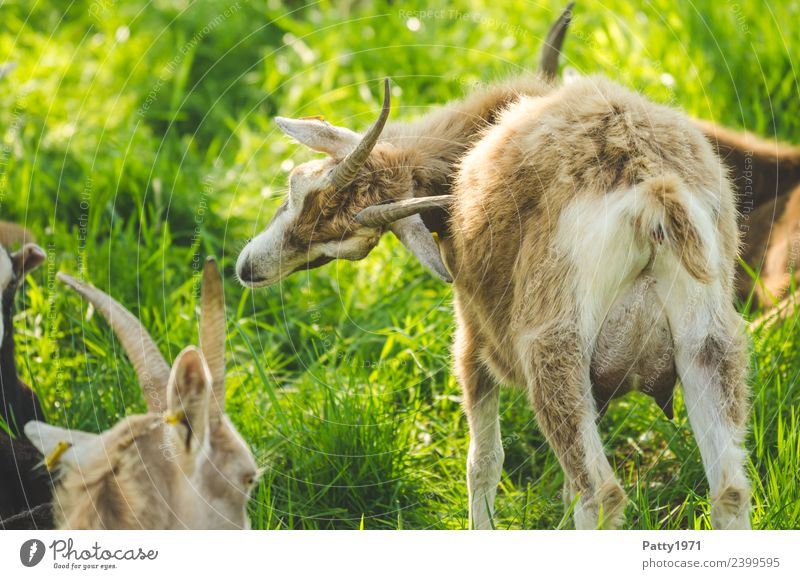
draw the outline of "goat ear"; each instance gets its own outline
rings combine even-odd
[[[345,157],[356,148],[362,137],[357,133],[345,128],[335,126],[319,118],[305,119],[292,119],[280,117],[275,117],[276,123],[285,134],[315,151],[325,153],[338,160]]]
[[[187,429],[185,441],[187,450],[196,451],[202,446],[209,421],[209,395],[212,380],[208,367],[200,350],[195,347],[191,346],[183,350],[177,358],[172,370],[169,384],[167,402],[169,412],[167,422],[174,424],[181,424]]]
[[[451,283],[453,280],[443,261],[437,244],[432,234],[425,225],[420,215],[415,214],[396,221],[390,225],[390,229],[406,248],[416,256],[419,261],[446,283]]]
[[[102,436],[77,430],[70,430],[37,421],[31,421],[26,424],[24,428],[25,435],[44,457],[44,461],[49,470],[61,464],[76,467],[86,464],[89,459],[98,456],[98,451],[102,450]]]
[[[23,248],[11,255],[12,262],[15,274],[22,280],[25,276],[36,269],[44,263],[47,257],[43,249],[37,245],[32,243],[27,243]]]

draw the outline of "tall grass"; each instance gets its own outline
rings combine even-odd
[[[35,231],[51,260],[28,281],[17,322],[21,372],[40,394],[52,422],[97,432],[144,405],[131,367],[106,325],[54,279],[56,270],[78,273],[129,306],[153,333],[169,360],[196,338],[197,278],[203,255],[220,256],[227,274],[229,381],[228,410],[266,469],[250,507],[256,528],[463,528],[466,524],[465,456],[468,439],[449,356],[453,324],[449,290],[432,279],[400,246],[387,239],[365,261],[334,263],[254,294],[233,281],[232,266],[243,241],[263,227],[285,191],[287,170],[311,156],[276,133],[272,115],[319,115],[359,130],[370,122],[378,105],[378,78],[394,77],[395,119],[411,119],[482,84],[534,67],[539,44],[561,3],[457,1],[433,7],[425,2],[194,2],[161,0],[147,5],[85,0],[65,3],[19,2],[3,5],[0,21],[0,62],[14,60],[18,68],[0,81],[0,132],[3,136],[0,218],[22,222]],[[568,63],[584,73],[603,72],[661,102],[669,102],[695,115],[783,139],[800,141],[797,76],[792,58],[800,44],[791,27],[800,15],[798,2],[585,2],[580,2],[566,46]],[[668,422],[648,399],[634,395],[614,404],[600,425],[608,451],[632,501],[627,516],[635,528],[708,528],[709,504],[701,463],[679,398],[677,420]],[[748,439],[757,528],[800,527],[798,417],[800,354],[794,315],[787,322],[753,331],[752,414]],[[506,459],[495,524],[499,528],[569,527],[560,497],[562,474],[519,390],[503,394],[502,419]]]

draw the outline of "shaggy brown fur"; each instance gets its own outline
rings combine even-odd
[[[26,432],[55,465],[62,476],[55,490],[54,505],[58,527],[64,529],[155,529],[240,528],[247,526],[244,511],[247,494],[257,473],[251,460],[242,460],[242,442],[223,414],[212,409],[213,419],[209,417],[211,374],[199,350],[189,347],[179,355],[172,370],[167,398],[169,414],[151,413],[128,417],[101,435],[71,432],[35,423],[26,426]],[[62,456],[51,451],[64,443],[71,443]],[[238,492],[232,492],[231,486],[238,486]],[[237,514],[242,518],[241,522],[234,520]]]
[[[521,95],[543,94],[552,89],[552,85],[533,75],[481,90],[463,100],[434,111],[415,122],[388,124],[381,135],[381,140],[373,150],[367,163],[356,178],[346,189],[338,190],[331,188],[315,192],[306,197],[302,214],[293,230],[293,242],[300,247],[307,247],[310,243],[346,239],[357,226],[355,215],[369,205],[416,196],[426,196],[450,193],[455,167],[468,147],[478,139],[482,130],[494,123],[498,114]],[[445,235],[446,225],[443,213],[429,217],[432,230]]]
[[[584,356],[585,344],[575,327],[555,323],[538,331],[535,339],[528,340],[519,356],[527,376],[520,384],[527,383],[530,397],[539,425],[562,464],[574,490],[589,495],[593,494],[593,485],[588,473],[583,465],[587,450],[579,436],[582,424],[587,418],[587,408],[583,401],[584,393],[570,386],[581,383],[585,365]],[[466,324],[463,318],[458,323]]]
[[[94,462],[79,470],[68,470],[56,488],[54,500],[56,506],[57,527],[63,529],[164,529],[185,528],[187,512],[181,510],[180,500],[189,503],[189,497],[177,497],[178,490],[186,487],[185,478],[192,475],[192,464],[169,460],[155,460],[143,461],[141,457],[163,457],[175,441],[171,441],[165,427],[163,417],[156,415],[142,415],[124,420],[106,434],[108,455],[99,452]]]
[[[583,276],[568,245],[554,243],[562,216],[580,200],[600,203],[604,198],[634,191],[642,200],[630,222],[640,247],[649,248],[651,264],[663,250],[677,257],[691,276],[718,292],[725,315],[712,320],[715,332],[726,340],[738,330],[730,300],[738,241],[735,199],[719,159],[693,123],[678,112],[651,103],[602,78],[587,78],[560,88],[533,76],[479,91],[462,101],[435,111],[412,124],[388,124],[368,159],[350,184],[335,190],[322,176],[340,161],[344,154],[299,166],[291,176],[289,202],[303,197],[303,207],[247,245],[237,264],[237,272],[259,271],[260,281],[251,272],[244,281],[262,285],[275,282],[292,271],[271,258],[289,230],[295,252],[293,271],[304,255],[320,255],[319,243],[355,241],[346,258],[362,259],[388,228],[356,220],[362,208],[405,199],[452,194],[452,216],[442,209],[423,212],[424,225],[439,236],[442,260],[454,279],[458,328],[454,350],[472,439],[468,461],[471,519],[475,509],[477,526],[487,526],[491,516],[480,504],[491,503],[494,493],[488,482],[500,480],[497,459],[503,460],[497,417],[497,389],[492,380],[526,386],[544,432],[559,457],[573,491],[582,493],[576,519],[581,527],[596,525],[599,511],[610,515],[602,524],[617,526],[625,502],[594,430],[595,406],[586,400],[593,395],[603,402],[649,380],[642,390],[654,396],[665,411],[674,385],[675,360],[680,358],[688,375],[699,374],[690,353],[701,345],[671,333],[670,324],[661,324],[661,338],[651,340],[651,325],[640,320],[633,326],[649,332],[629,331],[620,345],[595,358],[594,344],[610,336],[620,325],[598,326],[599,337],[580,330],[585,306],[574,287]],[[732,370],[721,381],[731,385],[747,362],[739,350],[724,353],[719,365]],[[722,408],[728,392],[713,379],[712,395],[691,391],[700,407]],[[709,302],[692,309],[687,301],[680,331],[710,331],[707,319],[692,320]],[[601,365],[607,376],[622,376],[626,383],[591,385],[592,370]],[[648,360],[630,372],[630,351],[651,344]],[[319,150],[320,144],[290,126],[287,132]],[[733,450],[725,459],[725,468],[739,469],[739,458]],[[619,319],[628,302],[616,303],[609,317]],[[335,257],[323,252],[324,260],[306,260],[305,267],[315,267]],[[649,300],[638,312],[650,312],[663,306]],[[747,482],[737,469],[734,484],[744,490]],[[671,298],[671,316],[679,315],[673,307],[688,295]],[[708,219],[702,236],[696,219]],[[747,521],[733,516],[731,524],[746,526]],[[717,492],[718,477],[713,473],[712,488]],[[567,232],[580,241],[580,229]],[[706,417],[701,413],[695,417],[699,427]]]
[[[127,418],[102,435],[91,435],[31,422],[24,431],[45,456],[58,458],[63,477],[55,495],[60,528],[87,529],[174,529],[178,528],[239,529],[249,527],[246,510],[249,493],[259,473],[251,452],[225,413],[226,382],[225,359],[225,309],[221,275],[215,260],[209,257],[204,267],[201,300],[200,335],[202,350],[191,346],[184,349],[176,359],[171,369],[140,322],[108,295],[61,273],[59,278],[82,295],[110,322],[131,360],[141,383],[149,383],[156,388],[144,391],[150,413]],[[66,452],[53,454],[53,449],[62,449]]]
[[[800,244],[800,148],[762,139],[750,133],[734,131],[705,120],[694,120],[695,124],[706,136],[731,173],[732,180],[737,190],[737,201],[741,216],[739,223],[742,236],[742,260],[753,270],[761,273],[762,283],[755,287],[752,275],[744,267],[738,268],[736,285],[740,300],[745,301],[755,289],[754,301],[756,305],[769,309],[779,302],[791,284],[792,273],[797,271],[797,249]],[[551,28],[542,50],[540,70],[546,78],[556,78],[564,39],[572,18],[571,2]]]
[[[722,338],[712,335],[706,337],[697,354],[700,362],[721,378],[723,408],[728,419],[736,426],[744,428],[749,408],[747,384],[747,366],[740,362],[748,356],[746,339],[738,334],[734,334],[727,338]]]
[[[791,284],[792,273],[797,271],[797,248],[800,244],[800,236],[797,231],[800,213],[800,148],[762,139],[748,132],[737,132],[703,120],[694,120],[695,125],[701,129],[731,172],[741,216],[739,224],[742,235],[742,260],[753,270],[761,273],[763,283],[755,287],[752,275],[743,267],[738,269],[736,286],[741,300],[746,300],[755,289],[755,305],[770,309],[779,302]],[[570,4],[554,24],[542,49],[541,70],[546,77],[554,78],[557,72],[564,38],[572,17]]]
[[[734,200],[729,190],[719,190],[722,171],[707,142],[683,116],[667,108],[655,106],[603,79],[593,77],[556,91],[552,96],[526,100],[510,109],[465,158],[457,179],[450,236],[443,239],[454,274],[459,307],[458,325],[466,328],[458,337],[475,336],[484,346],[479,359],[462,365],[486,365],[529,389],[538,421],[576,490],[594,502],[613,482],[591,477],[586,465],[588,453],[577,434],[587,418],[583,387],[589,367],[586,337],[573,330],[579,323],[575,301],[566,289],[577,274],[567,256],[551,253],[559,217],[576,198],[610,194],[645,182],[643,189],[664,205],[668,236],[689,272],[703,282],[711,282],[700,238],[682,204],[673,199],[677,189],[675,178],[664,179],[663,175],[680,175],[686,192],[716,192],[723,264],[713,279],[730,292],[737,247]],[[746,403],[744,381],[745,353],[738,347],[732,351],[707,352],[723,376],[720,404],[730,399],[732,422],[739,424]],[[459,345],[457,356],[474,352],[474,348]],[[603,505],[605,512],[619,512],[619,505]],[[736,334],[727,323],[722,329]]]
[[[459,159],[485,128],[493,124],[499,111],[520,96],[535,96],[544,94],[554,86],[534,75],[478,90],[462,101],[453,103],[411,123],[389,123],[364,169],[348,189],[322,191],[306,198],[302,221],[298,222],[293,240],[297,247],[307,247],[309,243],[342,239],[349,236],[354,225],[353,217],[363,208],[377,203],[409,197],[409,191],[415,196],[443,195],[450,192],[455,168]],[[789,286],[789,271],[795,269],[800,238],[800,148],[771,143],[749,134],[732,131],[706,121],[694,120],[695,124],[700,128],[730,168],[737,192],[742,240],[742,258],[751,267],[762,272],[765,285],[755,288],[758,303],[767,307],[777,302]],[[422,215],[427,226],[440,235],[446,235],[445,213],[433,211]],[[746,299],[753,288],[752,278],[740,267],[737,274],[737,290],[741,299]],[[613,150],[595,150],[599,154],[617,156]],[[618,167],[625,166],[622,158],[612,162]]]
[[[705,251],[702,240],[679,196],[680,181],[673,175],[667,175],[647,180],[644,184],[643,193],[656,199],[663,209],[666,221],[666,225],[671,234],[668,242],[679,256],[684,266],[691,275],[700,282],[708,283],[712,280],[705,263]],[[656,233],[658,243],[662,242],[663,232],[659,229]],[[644,232],[640,230],[640,236],[644,236]],[[641,228],[641,224],[637,222],[637,227]]]

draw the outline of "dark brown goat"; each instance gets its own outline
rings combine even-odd
[[[36,528],[48,528],[52,526],[49,503],[52,495],[50,476],[41,465],[42,456],[21,432],[27,421],[44,419],[38,397],[18,376],[15,357],[15,340],[13,324],[14,304],[16,293],[26,275],[41,265],[45,258],[44,252],[37,246],[29,242],[31,238],[28,232],[16,225],[0,222],[0,303],[2,310],[2,321],[0,328],[0,415],[9,432],[0,429],[0,528],[7,529]],[[23,247],[11,254],[5,248],[23,242]]]
[[[737,273],[737,289],[741,299],[746,299],[754,291],[754,302],[765,308],[771,308],[784,298],[791,285],[792,272],[797,270],[800,242],[800,147],[786,145],[760,138],[749,133],[733,131],[706,121],[696,121],[731,171],[732,179],[737,188],[742,240],[741,258],[753,270],[760,273],[760,283],[756,284],[749,272],[740,267]]]

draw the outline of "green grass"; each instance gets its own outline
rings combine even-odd
[[[277,133],[271,117],[323,114],[333,122],[363,129],[378,106],[378,79],[387,74],[395,79],[393,119],[411,119],[475,86],[534,67],[540,41],[562,3],[456,1],[434,14],[427,2],[322,2],[304,7],[300,2],[156,2],[144,9],[121,2],[100,0],[57,3],[22,1],[2,4],[0,61],[15,60],[19,68],[0,82],[0,218],[27,223],[48,251],[51,260],[30,279],[17,318],[22,373],[42,397],[52,422],[95,432],[144,407],[132,368],[107,328],[54,279],[58,270],[81,274],[139,314],[169,359],[196,339],[197,274],[204,255],[217,254],[225,267],[229,319],[229,412],[266,469],[250,507],[255,528],[464,528],[467,519],[465,473],[467,431],[449,355],[453,326],[451,291],[434,280],[398,245],[387,239],[365,261],[335,263],[255,294],[241,289],[230,274],[241,243],[265,225],[285,189],[287,167],[312,157]],[[566,44],[567,61],[582,72],[603,72],[661,102],[670,102],[698,116],[800,143],[797,76],[792,57],[800,53],[800,41],[791,26],[800,18],[799,2],[583,1]],[[601,424],[604,440],[630,498],[628,526],[635,528],[708,528],[709,503],[700,458],[679,400],[676,422],[667,422],[650,400],[634,395],[614,404]],[[753,334],[752,413],[748,438],[756,528],[800,528],[799,335],[792,320]],[[499,528],[569,528],[560,497],[562,475],[520,391],[508,390],[503,395],[502,418],[506,459],[495,524]]]

